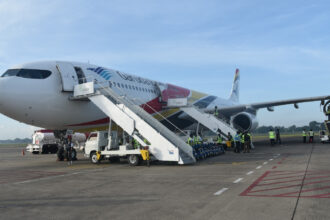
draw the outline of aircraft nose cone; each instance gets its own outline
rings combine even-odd
[[[10,97],[10,93],[8,85],[8,79],[0,77],[0,113],[4,113],[8,111],[7,107],[8,107],[10,100],[13,97]]]
[[[1,112],[1,108],[3,104],[3,96],[5,91],[3,91],[3,81],[1,77],[0,79],[0,110]]]
[[[0,112],[4,105],[4,100],[5,102],[4,97],[6,92],[4,87],[5,87],[4,83],[2,78],[0,78]]]

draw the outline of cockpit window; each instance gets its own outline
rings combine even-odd
[[[44,79],[50,76],[51,75],[51,71],[46,70],[28,69],[10,69],[6,71],[2,76],[3,77],[17,76],[18,77],[34,79]]]

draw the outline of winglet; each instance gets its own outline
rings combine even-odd
[[[230,96],[230,100],[235,102],[239,102],[239,88],[240,74],[239,70],[237,67],[235,74],[233,85]]]

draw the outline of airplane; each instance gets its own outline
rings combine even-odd
[[[170,98],[187,98],[189,104],[197,107],[209,113],[213,113],[216,105],[221,117],[246,131],[255,129],[258,124],[256,116],[258,110],[264,108],[273,111],[274,106],[293,104],[296,109],[299,103],[317,101],[325,102],[330,96],[324,96],[246,104],[239,103],[239,91],[240,73],[236,68],[232,90],[230,96],[226,99],[167,83],[159,82],[112,69],[86,63],[59,61],[40,61],[16,65],[7,70],[0,78],[0,113],[18,121],[35,126],[56,131],[71,130],[75,131],[104,130],[109,126],[109,119],[101,110],[88,100],[73,100],[72,95],[75,85],[94,81],[105,84],[113,89],[117,94],[126,96],[149,113],[169,127],[173,123],[181,129],[191,126],[195,121],[178,108],[165,108]]]

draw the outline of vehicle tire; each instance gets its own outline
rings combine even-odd
[[[38,151],[34,151],[31,153],[35,154],[39,154],[39,152]]]
[[[91,163],[95,164],[99,164],[100,162],[101,161],[97,160],[97,156],[95,151],[93,152],[91,152],[90,155],[90,159]]]
[[[48,146],[47,145],[43,145],[42,148],[42,150],[41,154],[45,154],[48,153]]]
[[[63,161],[64,159],[64,147],[60,147],[58,151],[57,152],[58,161]]]
[[[128,161],[129,165],[134,166],[135,166],[139,165],[140,159],[138,155],[135,155],[133,154],[128,156]]]

